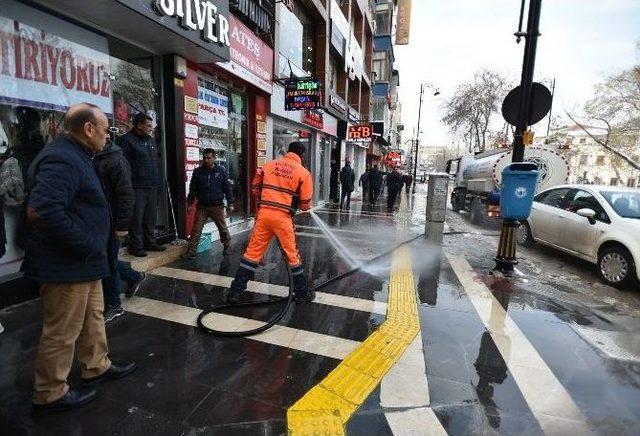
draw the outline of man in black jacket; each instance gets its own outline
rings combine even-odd
[[[189,207],[193,206],[197,198],[198,204],[193,227],[190,237],[188,248],[182,257],[186,259],[194,259],[203,228],[207,218],[211,218],[218,229],[223,247],[223,254],[228,256],[231,237],[226,224],[225,217],[224,201],[226,197],[229,212],[232,212],[234,202],[231,184],[228,178],[227,172],[224,167],[215,163],[213,149],[205,149],[203,153],[203,164],[194,170],[191,180],[187,200]]]
[[[351,164],[349,160],[346,160],[345,165],[342,169],[340,173],[341,191],[341,195],[340,208],[343,208],[345,197],[346,199],[346,209],[350,209],[350,198],[355,186],[355,175],[354,171],[351,167]]]
[[[80,406],[96,398],[96,391],[90,385],[123,377],[135,371],[135,363],[118,364],[109,360],[103,313],[104,303],[100,279],[109,276],[114,263],[107,249],[112,230],[110,212],[103,188],[92,162],[93,156],[105,146],[109,133],[107,116],[96,106],[85,103],[70,108],[65,117],[65,131],[69,133],[43,149],[29,167],[28,184],[30,191],[27,213],[30,230],[26,245],[24,268],[27,277],[39,283],[43,306],[43,327],[36,361],[33,405],[35,409],[46,411],[64,410]],[[80,364],[83,388],[69,388],[67,380],[76,350]]]
[[[132,130],[118,139],[117,143],[122,149],[130,165],[132,174],[132,183],[135,194],[135,201],[133,214],[129,231],[129,253],[135,256],[142,257],[147,255],[146,251],[164,251],[165,247],[158,244],[155,238],[155,233],[158,189],[161,184],[158,159],[158,150],[154,140],[151,135],[153,131],[152,118],[143,113],[139,113],[134,116]]]
[[[382,187],[383,181],[383,175],[379,170],[377,165],[375,165],[369,174],[369,201],[372,206],[377,203],[379,194]]]
[[[128,287],[125,295],[129,298],[135,294],[146,275],[131,268],[127,263],[117,260],[122,240],[127,236],[132,214],[135,198],[131,180],[131,170],[128,162],[124,156],[121,148],[109,140],[104,149],[96,155],[95,160],[98,172],[102,181],[112,213],[115,230],[110,242],[110,253],[116,262],[116,266],[111,276],[102,279],[103,292],[105,303],[104,319],[106,324],[124,313],[121,303],[121,279],[127,283]]]
[[[403,177],[395,166],[392,171],[387,176],[386,183],[388,188],[387,207],[387,212],[393,212],[395,203],[398,195],[401,191],[403,184]]]

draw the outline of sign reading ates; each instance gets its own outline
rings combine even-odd
[[[285,110],[290,111],[317,109],[321,103],[321,93],[319,80],[314,79],[289,79],[285,81]]]
[[[347,140],[354,142],[367,142],[371,140],[373,131],[370,124],[363,124],[361,125],[349,125],[347,133]]]

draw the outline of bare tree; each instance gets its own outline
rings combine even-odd
[[[631,68],[607,77],[605,81],[596,85],[595,90],[595,96],[585,104],[584,111],[590,124],[601,124],[606,130],[606,134],[601,137],[591,133],[586,123],[579,123],[577,115],[566,112],[569,118],[596,142],[614,155],[617,164],[625,163],[640,171],[640,162],[638,150],[640,146],[640,65],[636,64]],[[636,46],[640,55],[640,41]],[[617,166],[613,169],[618,171]]]
[[[487,142],[487,137],[492,117],[500,111],[500,104],[509,87],[507,79],[499,73],[491,70],[483,69],[475,74],[472,82],[463,82],[458,85],[454,94],[444,105],[445,113],[441,121],[447,126],[453,134],[468,135],[468,142],[469,152],[477,151],[481,152],[485,150]]]

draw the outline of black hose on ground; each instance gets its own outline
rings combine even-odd
[[[213,305],[205,309],[198,315],[197,322],[197,326],[203,331],[214,336],[225,337],[245,337],[255,335],[265,331],[277,324],[286,314],[290,307],[294,297],[293,284],[291,269],[287,265],[287,271],[289,282],[289,292],[287,296],[265,301],[247,302],[242,303]],[[222,331],[213,329],[204,325],[203,320],[207,315],[227,309],[255,306],[263,306],[280,303],[285,302],[278,314],[275,316],[264,325],[255,329],[243,331]],[[345,278],[361,270],[363,266],[373,262],[391,254],[395,249],[412,242],[425,235],[420,234],[412,238],[397,245],[393,248],[368,260],[363,264],[313,287],[310,291],[314,292],[332,283]],[[288,265],[284,251],[278,240],[278,245],[282,254],[284,261]]]

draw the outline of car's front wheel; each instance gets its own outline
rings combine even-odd
[[[535,242],[532,236],[531,230],[529,224],[525,221],[520,223],[520,225],[516,231],[516,241],[521,245],[528,247],[533,246]]]
[[[620,245],[614,245],[604,248],[599,254],[597,267],[600,278],[609,285],[619,288],[626,288],[632,286],[637,282],[635,264],[631,253],[624,247]]]

